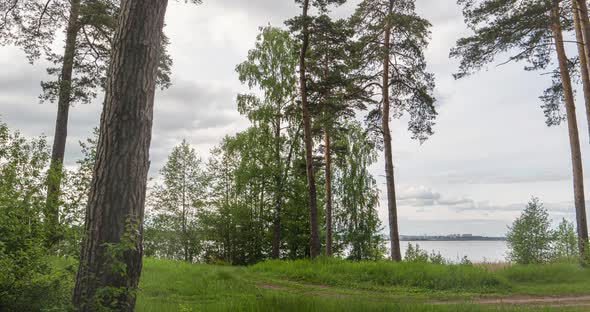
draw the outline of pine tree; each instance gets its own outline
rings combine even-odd
[[[299,55],[299,86],[301,106],[303,121],[306,167],[306,171],[308,182],[310,221],[310,231],[311,235],[310,244],[310,255],[312,259],[320,255],[320,247],[317,198],[317,194],[313,160],[312,116],[308,99],[307,63],[308,51],[310,47],[310,25],[314,18],[309,14],[310,6],[314,7],[323,12],[327,10],[328,5],[334,4],[338,5],[342,4],[347,0],[313,0],[310,5],[310,0],[294,0],[301,4],[302,14],[296,18],[288,22],[291,26],[292,30],[298,31],[301,43],[301,47]]]
[[[153,114],[153,108],[162,32],[167,4],[167,0],[124,0],[121,5],[121,13],[113,43],[112,59],[106,86],[106,97],[101,122],[96,161],[86,214],[85,237],[83,242],[73,299],[73,304],[78,311],[95,311],[100,306],[121,311],[134,311],[137,289],[142,267],[142,248],[143,222]]]
[[[368,87],[376,91],[380,91],[380,101],[376,103],[376,108],[369,113],[368,118],[372,127],[383,139],[389,218],[389,226],[391,246],[390,253],[391,260],[401,261],[401,253],[399,240],[398,215],[396,200],[390,119],[392,116],[399,117],[404,113],[408,113],[410,118],[408,128],[414,138],[423,143],[433,132],[434,119],[437,115],[434,104],[435,100],[432,94],[434,87],[434,76],[426,70],[426,61],[424,55],[430,34],[430,23],[416,14],[414,0],[365,0],[360,3],[353,19],[361,36],[360,43],[365,47],[363,60],[369,80]]]
[[[557,57],[558,69],[554,71],[553,83],[542,96],[548,125],[556,125],[565,119],[567,121],[573,174],[574,202],[577,217],[578,239],[581,257],[587,257],[588,227],[586,214],[582,164],[578,128],[571,77],[572,63],[567,57],[562,31],[572,29],[571,14],[572,10],[561,6],[562,2],[558,0],[528,0],[524,2],[516,0],[505,1],[501,0],[486,1],[468,0],[459,0],[458,3],[464,6],[463,12],[467,24],[475,33],[471,36],[459,39],[456,46],[451,52],[451,57],[460,58],[460,66],[456,78],[464,77],[492,62],[498,54],[506,52],[512,53],[507,62],[524,61],[528,63],[524,70],[533,70],[546,69],[552,62],[552,57]],[[565,104],[566,118],[558,113],[561,103]]]
[[[365,109],[365,101],[368,94],[361,88],[365,78],[360,70],[358,60],[359,49],[353,39],[354,33],[353,29],[348,21],[343,19],[333,20],[325,13],[313,19],[311,26],[311,42],[308,59],[308,82],[309,86],[308,90],[312,114],[316,118],[311,132],[317,135],[323,133],[324,174],[325,215],[326,223],[325,227],[326,239],[325,247],[327,256],[332,256],[333,228],[333,193],[332,188],[333,184],[332,161],[333,154],[340,151],[333,149],[333,141],[337,140],[343,129],[342,124],[356,116],[357,111]]]
[[[42,82],[43,93],[40,97],[42,101],[57,102],[57,114],[48,182],[47,201],[45,213],[49,232],[48,245],[51,246],[59,242],[62,236],[59,230],[60,216],[59,210],[63,167],[68,129],[70,106],[76,103],[88,103],[96,97],[98,91],[104,87],[114,33],[117,26],[117,20],[120,10],[120,0],[51,0],[16,0],[0,3],[0,14],[3,18],[0,27],[0,45],[15,45],[22,48],[31,63],[43,57],[54,66],[48,68],[47,72],[55,80]],[[170,71],[172,62],[164,47],[161,51],[157,84],[164,88],[170,85]],[[62,51],[55,51],[57,33],[65,32],[65,44]],[[168,44],[167,37],[162,37],[164,46]]]

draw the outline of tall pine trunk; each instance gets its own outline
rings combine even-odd
[[[303,113],[306,168],[308,182],[310,219],[310,258],[316,258],[320,253],[320,249],[319,230],[318,217],[317,196],[316,185],[313,166],[313,157],[312,152],[313,148],[311,124],[311,117],[308,104],[306,80],[306,55],[309,45],[309,26],[308,18],[309,0],[304,0],[302,7],[303,28],[302,33],[302,44],[299,59],[299,73],[301,100],[301,104]]]
[[[588,15],[588,6],[586,2],[581,0],[573,0],[573,6],[577,8],[579,21],[581,25],[581,29],[583,36],[583,40],[585,48],[585,56],[587,63],[588,71],[590,72],[590,56],[590,19]]]
[[[579,57],[581,70],[581,75],[583,87],[583,91],[585,103],[587,123],[589,134],[590,132],[590,78],[588,64],[588,59],[590,50],[586,48],[586,40],[584,34],[584,26],[582,20],[585,18],[579,13],[581,12],[578,6],[578,0],[574,0],[572,4],[574,24]],[[586,16],[586,20],[589,18]]]
[[[394,170],[392,152],[392,142],[391,133],[389,125],[390,117],[390,106],[389,89],[390,79],[389,75],[390,65],[390,59],[391,27],[390,22],[386,22],[386,27],[384,31],[384,52],[383,69],[382,88],[383,108],[382,117],[382,127],[384,143],[384,153],[388,204],[390,237],[391,248],[390,253],[391,260],[398,262],[401,261],[401,251],[399,237],[398,219],[394,178]],[[389,1],[389,15],[393,10],[393,0]]]
[[[282,200],[282,191],[283,187],[282,176],[281,143],[281,118],[280,114],[277,114],[275,125],[275,159],[276,163],[275,182],[275,213],[273,223],[273,236],[271,256],[274,259],[279,259],[280,257],[281,226]]]
[[[144,209],[151,137],[156,76],[167,0],[122,0],[118,27],[114,37],[111,63],[109,68],[105,102],[102,114],[96,161],[86,214],[85,236],[82,246],[73,302],[76,309],[83,312],[96,310],[94,304],[106,294],[115,298],[106,302],[108,308],[118,311],[134,311],[137,288],[142,267],[142,245]]]
[[[324,142],[325,146],[324,150],[325,166],[325,196],[326,230],[326,256],[332,256],[332,203],[332,184],[331,161],[331,147],[330,136],[328,128],[325,129]]]
[[[59,202],[62,173],[67,135],[69,112],[71,101],[71,91],[74,62],[76,50],[76,43],[79,25],[78,21],[80,12],[80,0],[72,0],[66,33],[65,47],[59,86],[58,102],[58,106],[50,165],[49,175],[47,182],[48,186],[45,216],[46,220],[48,237],[47,246],[52,246],[58,243],[62,235],[59,229]]]
[[[587,261],[588,255],[587,251],[588,245],[588,230],[586,214],[583,175],[583,171],[577,121],[576,116],[574,99],[570,75],[567,62],[568,61],[563,41],[563,37],[559,11],[560,11],[559,0],[553,0],[552,14],[553,24],[552,30],[559,63],[560,72],[564,93],[571,152],[573,174],[574,194],[574,201],[577,219],[578,239],[580,254],[583,260]]]

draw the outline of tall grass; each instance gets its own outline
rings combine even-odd
[[[584,311],[578,308],[502,307],[491,306],[440,304],[427,304],[432,297],[430,291],[444,290],[451,298],[468,292],[468,296],[509,291],[506,295],[530,293],[555,294],[562,293],[586,293],[590,292],[590,271],[571,264],[562,264],[539,266],[515,266],[495,271],[476,266],[460,265],[445,266],[420,263],[358,262],[330,259],[287,261],[268,261],[248,268],[185,263],[165,260],[145,259],[138,295],[137,312],[241,311],[250,312],[281,311],[319,311],[323,312],[342,311],[458,312],[501,312],[564,311]],[[299,281],[301,287],[269,289],[259,287],[261,281],[276,280],[278,284],[285,279]],[[57,270],[70,273],[70,287],[75,271],[75,262],[56,259],[53,263]],[[371,288],[376,286],[397,287],[395,295],[391,296],[378,292],[356,291],[348,293],[351,288]],[[334,285],[339,289],[317,289],[306,284]],[[413,297],[408,295],[417,291],[425,296]],[[70,294],[72,290],[63,290]]]
[[[316,260],[269,261],[258,264],[250,268],[251,271],[299,281],[337,286],[369,288],[373,286],[400,287],[409,287],[440,291],[498,292],[506,291],[510,287],[505,278],[480,267],[469,265],[440,265],[417,262],[407,262],[395,263],[387,261],[371,262],[351,262],[339,259],[324,258]]]

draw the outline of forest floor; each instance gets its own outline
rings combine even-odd
[[[137,312],[198,311],[317,311],[326,312],[335,311],[457,312],[573,311],[590,311],[590,270],[581,268],[574,264],[560,264],[536,266],[510,266],[499,269],[492,269],[484,266],[436,265],[422,263],[352,262],[331,259],[287,261],[268,261],[249,267],[240,267],[185,263],[165,260],[145,259],[137,305]]]

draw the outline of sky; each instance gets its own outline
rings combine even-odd
[[[532,196],[539,196],[556,222],[562,218],[574,221],[573,190],[567,126],[547,128],[538,97],[549,84],[548,77],[522,70],[524,64],[496,65],[506,60],[507,56],[500,56],[495,64],[474,75],[458,81],[451,76],[458,66],[457,61],[449,59],[448,54],[457,39],[470,33],[464,25],[460,7],[452,0],[417,0],[418,12],[433,23],[431,44],[426,53],[430,71],[436,75],[437,118],[434,135],[424,144],[411,140],[404,120],[393,120],[393,147],[401,233],[407,235],[469,233],[480,235],[504,235],[509,225],[520,213]],[[299,9],[293,0],[205,0],[198,6],[171,1],[168,11],[165,30],[171,41],[170,52],[174,60],[173,87],[156,93],[151,155],[153,176],[161,168],[173,146],[185,139],[195,147],[203,157],[226,135],[234,134],[248,126],[248,121],[237,113],[236,95],[247,90],[239,82],[235,69],[253,46],[260,26],[283,26],[283,21],[299,13]],[[40,103],[38,97],[41,92],[40,81],[46,78],[44,61],[30,65],[21,51],[13,47],[0,47],[0,120],[29,137],[44,135],[51,140],[57,106],[50,103]],[[94,103],[75,106],[71,108],[66,163],[72,165],[80,155],[78,142],[90,136],[100,117],[102,94]],[[588,169],[590,148],[583,99],[580,91],[576,95],[584,166]],[[387,220],[384,165],[382,158],[370,169],[378,181],[381,192],[380,216],[385,227]],[[349,0],[344,6],[333,10],[333,16],[345,17],[352,13],[358,1]]]

